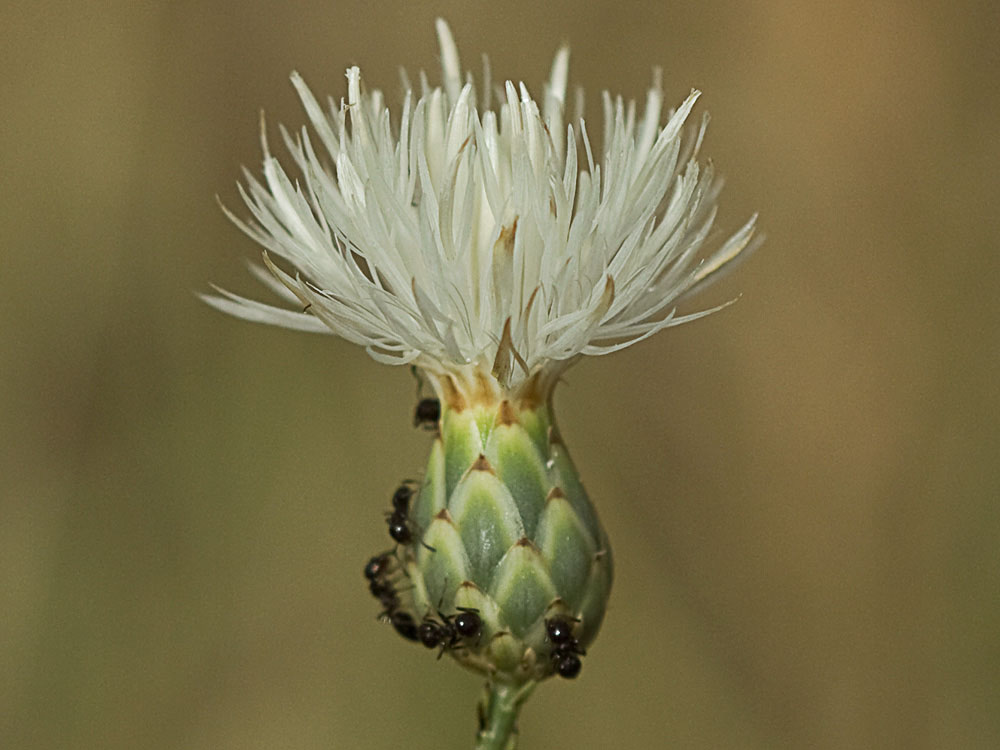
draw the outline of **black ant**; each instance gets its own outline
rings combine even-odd
[[[416,491],[412,480],[406,480],[395,490],[391,501],[394,511],[406,515],[409,511],[409,503]]]
[[[387,619],[401,636],[412,641],[418,641],[418,628],[415,620],[408,612],[400,611],[401,604],[397,590],[393,582],[387,578],[393,571],[389,571],[394,559],[388,551],[370,559],[364,568],[364,574],[369,583],[369,590],[385,609],[378,615],[379,619]]]
[[[415,366],[411,366],[411,371],[417,383],[417,394],[418,402],[414,412],[414,427],[422,426],[428,429],[435,429],[441,415],[441,405],[439,399],[432,397],[422,397],[421,392],[423,389],[424,381],[420,372]]]
[[[562,615],[558,615],[545,620],[546,633],[549,640],[554,644],[550,656],[556,672],[562,677],[568,679],[576,678],[582,667],[582,663],[579,657],[586,653],[580,646],[578,641],[572,634],[575,620]]]
[[[413,484],[405,482],[393,493],[392,502],[393,511],[386,517],[390,536],[399,544],[408,544],[412,542],[412,534],[409,523],[409,504],[414,492]]]
[[[439,623],[430,618],[421,623],[418,630],[420,642],[429,649],[432,649],[442,645],[442,653],[457,636],[452,625],[445,620]]]
[[[436,398],[423,398],[419,400],[414,412],[414,427],[418,427],[422,426],[426,429],[434,429],[439,421],[441,414],[441,408],[440,401]]]
[[[419,638],[421,643],[429,649],[441,647],[438,658],[442,656],[445,650],[455,648],[463,639],[478,637],[482,630],[482,621],[477,609],[462,607],[458,607],[459,612],[454,615],[446,615],[438,610],[439,620],[435,620],[428,615],[419,627]]]
[[[392,497],[393,511],[387,515],[387,521],[389,534],[393,540],[400,544],[407,545],[412,543],[413,535],[409,515],[409,509],[410,501],[416,491],[412,482],[408,480],[398,487]],[[434,552],[434,548],[421,541],[421,545]]]

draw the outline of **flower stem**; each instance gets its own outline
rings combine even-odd
[[[517,731],[516,722],[521,705],[530,696],[537,684],[533,681],[520,685],[513,685],[496,682],[487,683],[482,701],[479,706],[480,716],[480,725],[475,750],[515,750],[517,743]]]

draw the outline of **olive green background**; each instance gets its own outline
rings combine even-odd
[[[573,370],[556,398],[563,432],[616,545],[617,579],[606,623],[578,681],[545,684],[525,709],[522,748],[987,748],[1000,746],[1000,482],[998,439],[1000,15],[994,2],[548,2],[122,2],[7,2],[0,13],[0,248],[0,746],[7,748],[460,748],[472,745],[479,680],[379,626],[360,573],[365,558],[388,545],[382,514],[397,480],[420,472],[430,439],[409,425],[416,390],[408,371],[380,366],[341,340],[258,327],[222,316],[194,298],[212,282],[246,292],[256,288],[242,264],[258,250],[221,215],[214,196],[237,209],[239,167],[259,168],[258,111],[296,128],[305,120],[286,75],[297,68],[320,94],[344,94],[343,69],[355,63],[396,102],[399,68],[437,70],[434,16],[449,18],[468,67],[488,51],[496,77],[524,79],[537,95],[557,44],[572,43],[572,80],[586,87],[593,114],[602,88],[642,99],[653,66],[661,65],[670,102],[698,86],[713,120],[705,150],[728,178],[718,227],[732,232],[755,210],[769,239],[759,252],[701,299],[705,305],[742,295],[727,311]]]

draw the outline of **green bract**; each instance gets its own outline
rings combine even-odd
[[[465,608],[477,610],[482,620],[482,634],[447,651],[460,662],[503,681],[520,683],[552,675],[552,645],[546,637],[545,620],[558,616],[579,620],[572,631],[581,648],[592,642],[600,626],[612,582],[612,558],[608,540],[555,428],[549,405],[501,401],[455,408],[445,402],[422,486],[411,507],[409,516],[414,542],[399,551],[412,586],[413,607],[418,618],[449,616]]]

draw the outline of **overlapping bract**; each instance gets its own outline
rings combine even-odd
[[[608,540],[565,449],[551,425],[548,408],[520,409],[505,401],[497,407],[473,407],[460,412],[446,412],[430,458],[421,492],[409,518],[420,540],[402,549],[417,617],[473,608],[483,620],[482,632],[475,642],[465,642],[451,653],[466,665],[517,683],[552,674],[552,644],[546,640],[545,619],[560,616],[572,619],[582,645],[590,643],[599,630],[612,581],[612,559]]]

